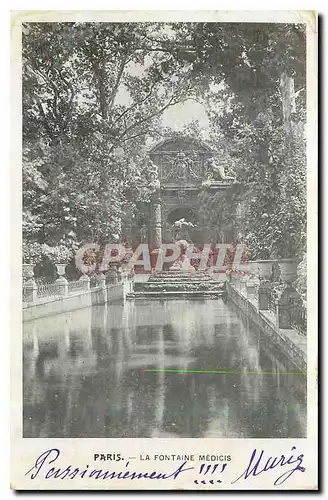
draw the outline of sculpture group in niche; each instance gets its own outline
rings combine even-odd
[[[216,162],[213,158],[212,158],[208,160],[207,178],[203,183],[204,185],[208,185],[214,182],[231,181],[236,181],[235,177],[226,174],[224,166],[217,163]]]
[[[166,181],[174,181],[174,180],[186,182],[188,179],[195,180],[201,180],[197,170],[196,166],[191,158],[184,153],[183,152],[179,152],[174,159],[171,160],[169,165],[165,172],[163,180]]]
[[[174,180],[187,182],[188,179],[201,181],[201,177],[197,171],[197,168],[194,168],[193,161],[182,152],[181,151],[171,163],[170,169],[166,173],[163,178],[164,181],[172,181]],[[223,165],[213,158],[210,158],[207,163],[207,168],[205,174],[205,179],[203,181],[203,185],[210,185],[217,182],[235,181],[236,180],[235,176],[227,174]],[[150,180],[156,189],[160,189],[159,168],[154,162],[150,160]]]

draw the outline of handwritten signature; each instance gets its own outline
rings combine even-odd
[[[34,465],[25,475],[29,475],[32,480],[39,476],[43,475],[45,479],[64,479],[68,478],[72,479],[76,477],[82,478],[107,479],[128,479],[132,480],[137,479],[159,479],[163,480],[170,479],[176,479],[184,472],[194,469],[194,467],[186,467],[187,461],[184,462],[168,474],[156,471],[148,472],[139,472],[127,470],[129,463],[128,461],[125,465],[126,470],[117,472],[103,469],[89,469],[89,465],[87,465],[83,468],[76,467],[69,465],[63,468],[54,467],[48,468],[49,464],[54,464],[60,456],[60,450],[56,448],[51,449],[46,451],[37,458]]]
[[[258,476],[262,474],[278,467],[285,467],[292,464],[292,468],[289,468],[282,473],[274,482],[274,486],[278,486],[282,484],[296,472],[296,471],[305,472],[306,468],[302,466],[304,455],[300,454],[297,456],[291,455],[287,457],[284,455],[266,457],[264,450],[259,451],[255,448],[252,453],[248,464],[246,468],[238,478],[231,482],[231,485],[242,479],[246,480],[251,476]],[[296,449],[295,445],[291,449],[291,451],[297,450]]]
[[[133,480],[138,479],[163,480],[179,478],[182,474],[188,471],[195,470],[195,467],[189,465],[188,461],[185,461],[178,466],[175,464],[173,471],[168,473],[159,472],[154,470],[143,472],[134,471],[129,469],[129,461],[126,462],[124,470],[117,471],[113,471],[106,469],[92,469],[88,464],[81,468],[70,465],[63,467],[58,467],[55,463],[61,455],[59,448],[52,448],[42,453],[35,461],[34,465],[24,474],[33,480],[38,477],[42,477],[45,479],[55,479],[92,478],[97,480],[114,479],[128,479]],[[292,446],[290,454],[286,455],[274,456],[266,456],[265,451],[254,449],[245,470],[235,479],[230,483],[233,484],[241,480],[246,480],[250,477],[255,477],[277,468],[284,468],[282,474],[273,482],[274,486],[278,486],[282,484],[293,475],[297,471],[305,473],[306,468],[302,466],[304,455],[295,453],[296,447]]]

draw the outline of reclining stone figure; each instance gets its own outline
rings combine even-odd
[[[225,170],[223,165],[218,165],[213,158],[212,158],[208,160],[208,170],[206,182],[212,181],[216,182],[218,181],[235,180],[235,177],[227,175],[226,176]]]

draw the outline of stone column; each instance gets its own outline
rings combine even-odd
[[[158,248],[162,245],[162,231],[161,208],[161,204],[160,191],[153,195],[150,205],[150,245],[151,249]]]

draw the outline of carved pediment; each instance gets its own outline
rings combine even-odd
[[[151,149],[149,153],[151,155],[161,153],[170,152],[191,151],[195,151],[212,154],[211,148],[201,141],[196,138],[187,137],[185,138],[180,138],[168,139],[161,142]]]
[[[208,146],[194,138],[186,138],[182,139],[169,139],[159,144],[152,149],[149,154],[152,160],[159,168],[159,178],[162,186],[165,185],[201,184],[204,174],[205,164],[208,158],[212,155],[212,151]]]

